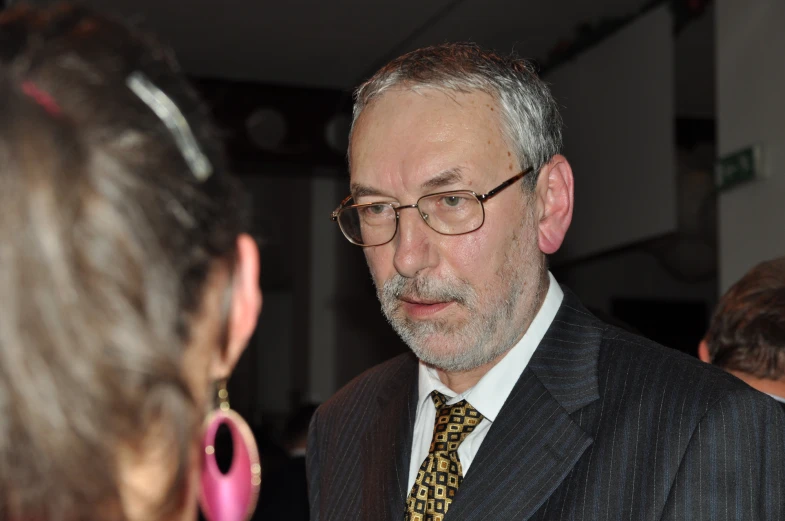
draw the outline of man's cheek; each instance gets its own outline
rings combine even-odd
[[[391,277],[394,270],[391,258],[388,259],[387,256],[383,255],[378,252],[369,252],[370,248],[366,248],[365,255],[367,265],[374,280],[377,284],[382,283]]]

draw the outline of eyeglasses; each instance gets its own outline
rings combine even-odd
[[[379,246],[390,242],[397,232],[401,209],[416,208],[424,221],[433,230],[444,235],[460,235],[472,232],[480,228],[484,224],[485,215],[483,203],[496,195],[532,171],[531,167],[499,185],[485,194],[480,195],[468,190],[457,190],[428,194],[419,198],[416,204],[402,206],[397,203],[377,202],[348,205],[353,196],[347,196],[331,214],[331,220],[336,221],[345,237],[353,244],[364,247]]]

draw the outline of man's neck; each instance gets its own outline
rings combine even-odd
[[[446,372],[436,367],[436,371],[442,383],[457,394],[461,394],[467,390],[475,386],[479,380],[507,354],[509,350],[493,361],[477,368],[463,372]]]

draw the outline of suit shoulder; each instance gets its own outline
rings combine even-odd
[[[753,391],[746,384],[734,376],[718,368],[680,351],[663,346],[651,340],[638,336],[616,327],[607,325],[605,330],[601,344],[598,370],[602,373],[609,371],[619,374],[634,374],[641,383],[647,382],[649,386],[667,388],[668,394],[674,398],[692,394],[701,395],[708,407],[729,393]]]

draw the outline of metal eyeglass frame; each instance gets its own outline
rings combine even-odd
[[[352,195],[347,196],[331,214],[331,220],[337,222],[343,234],[350,243],[362,247],[372,247],[384,245],[392,241],[397,233],[401,210],[411,208],[417,208],[419,214],[429,227],[437,233],[449,236],[456,236],[474,232],[483,226],[485,218],[484,202],[492,198],[517,181],[533,171],[533,167],[530,167],[521,172],[484,194],[477,194],[473,191],[467,190],[454,190],[442,192],[437,192],[421,196],[415,204],[407,205],[395,205],[397,203],[377,202],[349,205],[346,204],[352,199]],[[454,193],[469,193],[477,199],[483,212],[482,222],[475,228],[468,231],[455,234],[450,234],[441,232],[433,228],[419,209],[419,204],[422,199],[442,195],[448,195]],[[344,231],[338,218],[342,212],[348,209],[372,206],[377,205],[385,205],[391,207],[394,211],[396,216],[395,221],[395,230],[388,241],[382,243],[371,245],[366,245],[357,243]]]

